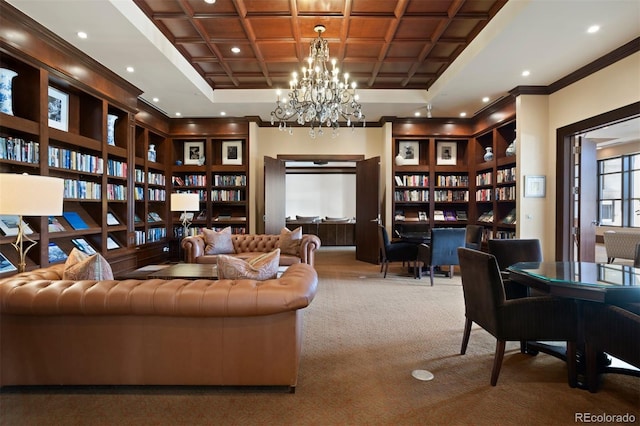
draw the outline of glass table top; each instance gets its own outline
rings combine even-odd
[[[632,287],[640,288],[640,268],[636,268],[627,265],[613,264],[605,264],[586,262],[521,262],[508,267],[509,271],[526,275],[555,284],[592,287],[605,289],[609,288]]]

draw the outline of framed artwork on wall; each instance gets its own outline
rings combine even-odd
[[[416,141],[400,141],[399,144],[398,155],[402,157],[402,165],[419,165],[419,143]]]
[[[222,165],[242,165],[242,141],[223,141],[222,144]]]
[[[204,145],[204,141],[195,141],[191,142],[184,142],[184,165],[200,165],[204,164],[205,158]]]
[[[437,143],[436,165],[456,165],[457,161],[457,146],[456,142],[446,142],[442,141]]]
[[[546,195],[546,176],[525,176],[524,191],[524,197],[533,198],[544,198]]]
[[[48,126],[54,128],[64,131],[68,131],[69,95],[50,86],[48,88]]]

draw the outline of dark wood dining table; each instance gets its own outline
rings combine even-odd
[[[606,264],[587,262],[520,262],[507,268],[511,280],[546,293],[552,296],[575,299],[578,304],[578,329],[579,335],[578,348],[584,347],[584,334],[582,308],[582,303],[602,303],[623,306],[627,304],[640,302],[640,269],[632,266],[619,264]],[[598,362],[601,373],[609,370],[640,377],[640,370],[619,362],[602,353]],[[586,389],[588,385],[585,374],[584,358],[579,348],[577,386]],[[556,348],[546,344],[535,342],[527,345],[566,360],[563,351],[558,352]]]

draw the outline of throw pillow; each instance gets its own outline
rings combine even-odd
[[[318,216],[304,216],[296,215],[296,220],[303,223],[315,223],[320,221],[320,217]]]
[[[218,255],[217,259],[218,279],[250,279],[259,281],[276,278],[279,266],[280,250],[276,249],[273,251],[257,256],[246,261],[237,257],[225,255]]]
[[[285,227],[282,229],[279,237],[278,246],[283,254],[296,255],[296,257],[299,253],[302,235],[302,227],[298,227],[292,231]]]
[[[112,280],[114,279],[111,267],[107,261],[98,253],[91,255],[85,254],[74,248],[65,263],[65,267],[62,278],[65,280]],[[76,251],[82,254],[73,253]]]
[[[229,226],[216,233],[216,230],[206,229],[203,230],[205,246],[205,255],[220,254],[225,254],[234,253],[234,248],[231,236],[232,236],[231,227]]]

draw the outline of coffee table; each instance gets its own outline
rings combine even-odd
[[[167,267],[156,270],[147,275],[147,278],[168,279],[218,279],[217,268],[217,264],[203,264],[179,263]]]

